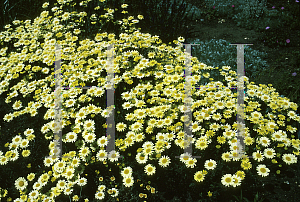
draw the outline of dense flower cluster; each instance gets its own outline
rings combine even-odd
[[[97,81],[98,85],[87,90],[85,95],[80,87],[62,91],[63,100],[62,113],[62,128],[72,125],[72,130],[66,134],[62,141],[66,144],[76,144],[79,140],[83,143],[77,151],[71,151],[65,154],[72,158],[44,158],[44,169],[49,171],[39,176],[29,172],[28,177],[20,176],[15,181],[16,190],[24,191],[16,201],[26,198],[36,201],[53,201],[61,194],[71,196],[75,186],[88,186],[88,180],[75,170],[81,165],[86,165],[89,158],[107,165],[107,160],[118,165],[119,157],[127,152],[135,144],[141,145],[134,157],[138,164],[145,164],[143,172],[147,175],[155,175],[158,169],[153,162],[164,168],[172,165],[173,157],[164,155],[164,151],[172,149],[171,143],[185,150],[187,143],[184,138],[183,124],[185,108],[184,73],[186,55],[182,50],[183,37],[174,42],[179,45],[175,48],[161,44],[160,37],[142,33],[131,26],[139,21],[132,16],[120,22],[133,33],[121,33],[118,40],[114,34],[98,33],[93,40],[89,39],[78,41],[78,36],[82,30],[76,28],[76,23],[66,27],[63,22],[74,18],[79,20],[87,14],[83,12],[63,12],[63,7],[68,1],[58,0],[60,7],[51,8],[51,11],[44,11],[32,24],[30,20],[23,22],[17,20],[12,23],[19,26],[13,29],[7,26],[7,31],[0,33],[0,39],[7,42],[17,40],[14,46],[18,52],[6,53],[7,48],[1,48],[0,68],[0,94],[8,92],[6,103],[11,103],[15,112],[4,115],[4,121],[9,122],[26,113],[36,117],[42,105],[48,109],[43,118],[50,121],[40,128],[49,144],[49,155],[56,153],[53,138],[55,126],[55,96],[52,88],[55,84],[52,65],[55,60],[55,44],[62,45],[62,86],[84,86],[87,81]],[[284,98],[279,97],[274,88],[263,85],[257,86],[249,82],[247,77],[244,77],[246,94],[245,101],[245,119],[247,123],[244,142],[247,147],[256,146],[257,150],[251,154],[247,154],[241,158],[237,156],[238,147],[236,135],[238,123],[226,121],[235,116],[237,99],[231,88],[237,84],[235,80],[236,72],[231,70],[229,66],[223,66],[219,70],[225,82],[213,82],[208,71],[219,68],[205,65],[192,56],[192,85],[205,78],[212,81],[198,89],[192,88],[192,112],[194,120],[191,126],[193,136],[190,141],[199,150],[204,151],[210,149],[213,137],[217,137],[220,149],[229,146],[230,150],[223,149],[222,162],[217,163],[216,159],[207,159],[202,166],[188,153],[182,153],[180,160],[186,168],[197,168],[193,179],[198,183],[205,183],[205,177],[221,164],[227,164],[233,161],[240,161],[240,167],[232,174],[224,173],[220,181],[224,186],[240,186],[253,164],[280,161],[289,165],[297,162],[300,148],[300,140],[293,138],[297,128],[291,126],[291,120],[300,122],[300,117],[296,115],[297,105]],[[102,116],[104,121],[109,115],[109,109],[104,109],[91,102],[95,97],[102,97],[108,87],[108,80],[100,74],[106,71],[107,63],[107,47],[114,42],[115,54],[114,68],[115,74],[114,82],[116,87],[122,83],[133,84],[135,79],[140,79],[141,82],[122,94],[123,110],[134,109],[133,113],[127,113],[124,121],[116,124],[116,130],[121,134],[126,134],[126,139],[116,138],[116,152],[108,154],[105,149],[108,143],[108,138],[95,132],[95,115]],[[11,161],[17,161],[20,152],[24,158],[30,157],[29,142],[35,140],[35,131],[29,127],[23,134],[13,136],[9,144],[9,151],[4,153],[0,151],[0,166],[9,166]],[[120,175],[125,188],[135,186],[135,167],[123,166]],[[269,176],[270,171],[266,164],[259,164],[256,168],[257,174],[263,177]],[[105,199],[107,184],[99,184],[95,199]],[[36,102],[23,103],[19,100],[11,101],[19,96],[27,97],[33,95]],[[113,187],[107,191],[110,197],[119,197],[119,189]],[[57,184],[47,192],[41,188],[51,181]],[[280,147],[293,149],[293,153],[277,153]],[[261,103],[265,103],[272,112],[260,112]],[[45,79],[39,80],[34,79],[35,74],[46,74]],[[155,77],[155,82],[142,82],[144,78]],[[114,9],[107,9],[106,19],[113,14]],[[31,66],[35,61],[41,61],[41,65]],[[16,85],[9,87],[11,81],[19,81]],[[73,195],[73,201],[79,200],[77,195]],[[162,58],[173,58],[164,62]],[[153,141],[144,140],[150,136]],[[252,154],[253,160],[246,156]],[[154,134],[154,129],[161,131]],[[42,7],[47,8],[46,2]],[[53,16],[49,15],[52,10]]]

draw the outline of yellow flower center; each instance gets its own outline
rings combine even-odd
[[[260,170],[263,174],[264,172],[265,174],[266,170],[265,168],[261,168]]]

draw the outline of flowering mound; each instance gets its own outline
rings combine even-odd
[[[32,24],[30,20],[24,22],[14,21],[16,27],[0,33],[0,38],[6,45],[0,52],[0,77],[1,95],[14,110],[4,115],[4,125],[12,123],[20,117],[30,113],[30,120],[41,115],[37,129],[27,128],[18,134],[10,134],[11,139],[1,139],[1,143],[8,141],[2,148],[8,151],[0,151],[0,163],[2,168],[11,166],[15,162],[32,162],[23,159],[30,159],[33,153],[43,153],[38,150],[32,150],[38,140],[45,142],[49,148],[48,153],[43,154],[43,163],[33,172],[24,169],[21,176],[12,176],[15,191],[8,187],[2,187],[1,197],[15,197],[16,201],[66,201],[70,197],[74,201],[102,200],[107,201],[138,201],[140,197],[159,201],[159,194],[177,185],[172,182],[192,184],[191,189],[193,200],[197,200],[207,197],[204,193],[225,190],[229,187],[239,187],[248,176],[266,177],[274,173],[278,169],[276,163],[291,165],[297,162],[300,141],[294,137],[296,121],[300,122],[300,117],[296,115],[297,105],[284,98],[279,97],[274,88],[249,83],[248,78],[244,76],[245,86],[245,155],[238,157],[236,152],[241,150],[236,146],[237,138],[236,108],[237,96],[231,87],[236,85],[236,72],[231,70],[229,66],[223,66],[219,73],[226,78],[222,82],[213,82],[209,72],[219,67],[207,66],[192,56],[192,86],[196,86],[197,82],[208,83],[199,89],[191,89],[193,119],[191,127],[192,132],[193,154],[183,152],[187,144],[185,140],[183,127],[185,119],[184,94],[184,72],[186,55],[183,50],[182,37],[175,41],[176,48],[162,44],[160,37],[142,33],[132,25],[139,21],[132,16],[119,22],[125,31],[118,36],[112,33],[100,32],[91,39],[79,40],[84,17],[98,19],[97,15],[86,16],[86,12],[66,11],[72,5],[72,1],[60,1],[60,6],[51,8],[53,15],[44,10]],[[106,147],[111,140],[106,136],[106,119],[110,114],[106,105],[107,97],[105,92],[109,87],[109,80],[106,71],[107,67],[108,47],[114,44],[114,69],[116,125],[115,152],[107,154]],[[62,145],[63,158],[55,157],[55,83],[54,68],[56,43],[62,47],[61,62],[62,86],[69,86],[71,89],[62,89]],[[113,19],[114,9],[109,8],[100,18]],[[98,5],[103,6],[103,1],[95,3],[95,10],[99,10]],[[86,89],[75,86],[90,86]],[[92,1],[80,4],[84,6]],[[129,5],[123,4],[122,9]]]

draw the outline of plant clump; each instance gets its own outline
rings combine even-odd
[[[3,117],[4,125],[12,124],[22,116],[28,116],[30,120],[40,116],[39,125],[34,128],[27,128],[17,134],[7,134],[7,139],[1,139],[1,143],[8,142],[1,146],[0,157],[1,169],[8,168],[18,162],[30,163],[33,153],[43,153],[38,150],[32,150],[37,142],[46,142],[50,152],[41,154],[42,162],[33,173],[25,168],[18,174],[6,179],[13,180],[13,188],[3,187],[6,191],[1,197],[13,197],[17,200],[48,201],[84,201],[93,200],[115,201],[139,200],[144,197],[153,200],[162,199],[165,187],[174,188],[178,193],[170,192],[174,196],[183,193],[177,185],[183,183],[191,186],[190,193],[193,200],[210,197],[215,200],[219,197],[225,197],[230,188],[239,188],[249,176],[254,176],[259,181],[264,177],[273,176],[280,165],[291,165],[297,163],[300,147],[300,140],[295,138],[296,122],[300,122],[300,117],[296,115],[297,105],[286,98],[281,98],[271,85],[254,85],[244,75],[245,89],[245,131],[244,135],[245,151],[244,156],[237,156],[242,149],[237,143],[236,133],[238,126],[236,115],[237,94],[232,87],[237,85],[236,74],[230,66],[214,67],[205,64],[184,52],[184,38],[180,37],[174,41],[175,47],[167,46],[156,36],[141,32],[135,26],[144,16],[130,16],[115,20],[114,13],[118,10],[125,14],[128,5],[124,3],[118,8],[105,8],[103,16],[98,13],[105,0],[95,1],[90,0],[79,3],[82,8],[94,5],[95,15],[87,16],[85,11],[78,12],[70,9],[76,4],[71,1],[58,0],[58,5],[48,9],[48,2],[42,6],[46,9],[33,21],[13,21],[14,26],[6,26],[7,31],[0,33],[0,38],[4,45],[1,49],[0,68],[0,94],[11,108]],[[114,59],[113,64],[115,93],[116,129],[115,149],[113,153],[107,154],[106,147],[111,139],[105,135],[107,126],[106,121],[110,114],[110,109],[106,107],[107,97],[105,93],[110,86],[107,71],[109,65],[106,59],[112,54],[107,50],[112,44],[114,48]],[[67,86],[71,89],[62,89],[62,104],[61,108],[62,124],[63,157],[46,157],[55,155],[56,102],[54,69],[56,45],[61,45],[61,86]],[[202,80],[205,84],[199,89],[191,88],[192,100],[191,110],[193,117],[191,128],[193,135],[189,141],[184,138],[185,106],[185,62],[188,56],[191,60],[191,86]],[[90,38],[85,38],[81,35],[86,19],[92,19],[89,23],[101,20],[121,25],[119,35],[101,30]],[[210,71],[217,69],[224,78],[223,82],[212,80]],[[190,142],[193,143],[193,156],[184,150]],[[78,88],[89,85],[88,89]]]

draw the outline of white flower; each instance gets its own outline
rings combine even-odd
[[[4,156],[0,156],[0,165],[6,165],[8,162],[8,158]]]
[[[3,120],[9,122],[13,119],[14,115],[12,113],[8,113],[10,114],[6,114],[3,119]]]
[[[296,115],[297,114],[293,111],[289,111],[287,114],[290,119],[295,119]]]
[[[22,102],[19,100],[17,101],[13,104],[13,109],[16,110],[20,109],[22,106]]]
[[[104,199],[105,195],[105,193],[101,191],[102,192],[98,191],[97,191],[95,195],[95,198],[99,200],[100,200]]]
[[[75,142],[77,139],[77,134],[74,132],[70,132],[68,133],[67,133],[66,137],[66,141],[69,142]]]
[[[74,157],[72,161],[71,165],[75,167],[78,167],[80,163],[80,159],[78,157]]]
[[[138,109],[135,111],[135,115],[138,119],[142,119],[146,117],[147,116],[146,112],[147,111],[142,109]]]
[[[56,185],[58,188],[62,190],[66,188],[67,184],[65,180],[58,180],[57,184]]]
[[[270,140],[266,137],[261,137],[259,140],[259,142],[262,146],[267,147],[270,145]]]
[[[142,129],[143,125],[143,124],[139,122],[135,122],[135,123],[131,125],[131,130],[134,131],[138,131]]]
[[[283,154],[282,156],[282,160],[287,164],[289,165],[295,163],[297,163],[297,157],[293,154]]]
[[[34,130],[33,129],[29,129],[29,127],[25,132],[24,130],[24,135],[28,136],[32,134],[33,134]]]
[[[97,140],[97,143],[99,147],[102,147],[107,146],[108,142],[108,141],[106,136],[103,136]]]
[[[88,133],[88,134],[84,136],[85,141],[89,143],[95,142],[93,141],[96,139],[96,135],[93,133]]]
[[[83,158],[86,157],[90,152],[90,151],[89,147],[82,146],[79,152],[80,152],[79,155],[81,158],[81,159],[85,159]]]
[[[65,190],[64,188],[64,194],[66,195],[70,195],[73,191],[74,190],[70,188],[66,188]],[[47,197],[49,201],[50,201],[50,198]]]
[[[194,168],[197,162],[197,159],[193,158],[189,158],[186,162],[185,161],[186,167],[190,168]]]
[[[156,78],[162,78],[164,76],[164,72],[160,71],[158,71],[154,73]],[[154,90],[150,92],[152,93],[150,94],[154,93],[158,93],[158,91]]]
[[[257,171],[258,175],[263,176],[261,177],[265,177],[269,175],[270,170],[264,165],[258,165],[257,167]]]
[[[73,168],[67,168],[65,172],[64,174],[63,172],[63,176],[67,178],[69,181],[74,175],[75,169]]]
[[[127,125],[125,123],[121,122],[122,123],[118,123],[116,126],[117,131],[122,132],[125,130]]]
[[[47,8],[49,4],[48,2],[47,2],[43,4],[42,7],[43,8]]]
[[[192,132],[196,132],[202,129],[201,128],[201,127],[198,122],[193,122],[190,127],[190,130],[191,128]]]
[[[216,161],[215,161],[211,159],[210,160],[206,160],[204,166],[207,170],[211,170],[215,169],[217,164]]]
[[[94,93],[94,96],[97,97],[101,97],[103,95],[105,91],[101,88],[97,88]]]
[[[20,135],[16,135],[12,140],[12,143],[18,145],[20,145],[22,140],[22,137]]]
[[[167,167],[171,162],[169,157],[167,156],[162,156],[159,160],[159,165],[163,167]]]
[[[140,153],[139,152],[136,156],[136,161],[140,164],[145,164],[147,162],[148,156],[147,155],[145,156],[144,154]]]
[[[60,173],[64,170],[66,165],[64,161],[61,160],[57,162],[54,164],[54,171],[58,172],[59,173]]]
[[[115,197],[118,196],[119,191],[115,188],[112,188],[112,190],[114,194],[112,195],[111,196],[111,197]]]
[[[191,154],[187,152],[186,152],[180,155],[180,161],[184,163],[185,163],[191,158]]]
[[[93,120],[89,119],[90,120],[85,121],[83,126],[85,130],[95,130],[95,126],[94,128],[95,124],[95,122]]]
[[[134,178],[132,177],[127,177],[123,179],[123,185],[126,187],[131,187],[132,186],[134,182]]]
[[[73,107],[75,105],[76,101],[75,99],[70,99],[64,102],[66,103],[63,103],[67,106],[65,107]]]
[[[145,173],[148,175],[153,175],[156,171],[156,170],[155,166],[154,166],[150,164],[146,165],[144,169],[145,169]]]
[[[259,162],[263,161],[264,157],[264,156],[261,151],[255,151],[257,152],[253,152],[252,157],[253,155],[253,159],[258,161]]]
[[[186,40],[182,37],[178,37],[178,41],[180,42],[184,42]]]
[[[132,108],[132,106],[130,102],[124,102],[122,105],[123,108],[127,110],[131,108]]]
[[[44,124],[41,129],[41,132],[45,134],[45,133],[49,131],[50,129],[48,125],[49,124]]]
[[[226,174],[222,176],[221,181],[223,185],[227,187],[232,186],[233,186],[233,176],[230,174]]]
[[[81,119],[85,119],[86,117],[86,115],[85,110],[81,109],[80,109],[78,113],[76,114],[76,118]]]
[[[128,167],[123,168],[122,172],[121,170],[121,175],[124,177],[128,177],[132,175],[132,169],[129,165]]]
[[[127,8],[128,6],[128,4],[123,4],[122,3],[121,8]]]
[[[104,118],[108,118],[112,113],[113,112],[106,109],[104,109],[101,113],[101,114]]]
[[[45,158],[44,161],[44,165],[48,167],[50,167],[53,163],[53,159],[51,158]]]
[[[11,23],[15,24],[13,25],[17,25],[21,22],[19,20],[15,20]]]
[[[234,187],[242,185],[241,184],[241,178],[236,175],[234,175],[232,176],[233,180],[232,186]]]
[[[106,187],[105,185],[99,185],[98,188],[99,191],[105,191]]]
[[[10,161],[14,161],[18,159],[19,155],[19,152],[17,150],[13,150],[11,151],[12,153],[12,157],[10,157]]]
[[[159,140],[164,141],[165,139],[165,134],[163,133],[159,133],[161,132],[157,133],[156,138],[157,142]]]
[[[77,184],[80,186],[83,186],[87,184],[87,179],[83,177],[77,180]]]
[[[102,161],[106,160],[107,158],[107,152],[104,150],[100,150],[98,151],[96,156],[97,160]]]
[[[34,199],[38,198],[39,194],[40,193],[36,190],[34,190],[29,193],[29,197],[30,199]]]
[[[132,98],[131,93],[123,92],[125,93],[120,94],[122,95],[122,99],[128,100]]]
[[[21,177],[19,177],[15,182],[15,186],[17,189],[22,191],[27,187],[28,183],[25,178]]]
[[[117,161],[120,156],[119,152],[117,152],[114,150],[112,151],[108,154],[109,161],[110,160],[112,162]]]
[[[27,148],[29,143],[30,142],[26,139],[23,139],[20,144],[20,147],[23,148]]]
[[[264,156],[269,159],[272,159],[276,154],[274,149],[270,148],[266,148],[264,151]]]
[[[41,70],[44,74],[48,74],[49,70],[49,68],[44,68]]]

